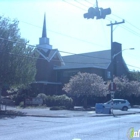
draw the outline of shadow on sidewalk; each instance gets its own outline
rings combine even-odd
[[[23,116],[27,114],[20,111],[9,110],[3,111],[5,110],[0,110],[0,119],[3,118],[15,118],[17,116]]]

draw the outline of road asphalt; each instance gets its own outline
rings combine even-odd
[[[43,117],[97,117],[112,116],[112,114],[96,114],[96,113],[93,108],[86,110],[84,110],[80,107],[76,107],[75,110],[49,110],[51,109],[47,107],[45,108],[23,108],[11,107],[7,107],[6,111],[4,111],[4,107],[1,112],[0,110],[0,115],[7,115],[22,116],[26,116]],[[125,115],[137,114],[140,113],[140,108],[134,108],[130,109],[128,111],[114,110],[113,111],[114,116]]]

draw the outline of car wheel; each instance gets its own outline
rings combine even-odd
[[[124,106],[122,109],[123,111],[127,111],[128,109],[128,107]]]

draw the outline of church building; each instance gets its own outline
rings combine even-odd
[[[100,76],[105,80],[110,80],[111,76],[111,55],[114,55],[113,56],[118,53],[118,55],[114,58],[113,62],[113,74],[116,76],[126,75],[128,73],[128,69],[126,64],[122,56],[122,46],[120,43],[114,42],[113,41],[112,50],[106,50],[94,52],[85,53],[72,55],[65,56],[61,56],[61,55],[58,49],[53,49],[49,42],[49,38],[47,37],[46,18],[44,14],[44,20],[43,25],[42,36],[39,40],[39,44],[37,45],[36,50],[39,54],[39,57],[36,63],[36,65],[37,73],[35,78],[36,82],[35,81],[34,86],[39,87],[37,88],[39,93],[44,93],[49,95],[56,94],[61,94],[63,93],[62,88],[66,82],[67,83],[68,83],[71,77],[79,72],[95,73],[96,74]]]

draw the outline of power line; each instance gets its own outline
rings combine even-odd
[[[23,55],[12,53],[8,53],[11,55],[15,55],[21,57],[27,57],[35,59],[47,60],[44,58],[35,57],[27,55]],[[74,62],[70,61],[67,62],[66,60],[65,63],[81,64],[86,64],[84,65],[89,64],[94,64],[92,65],[96,64],[94,65],[105,64],[109,64],[107,62],[105,63],[85,63],[81,62],[83,63],[78,62]],[[101,59],[105,59],[107,58],[94,57],[86,55],[81,54],[69,53],[71,52],[58,51],[61,52],[71,54],[84,56],[87,57],[96,58]],[[134,65],[126,64],[129,66],[140,69],[140,67],[132,66]],[[65,61],[58,60],[53,60],[51,61],[55,61],[58,62],[56,61],[63,62]],[[31,47],[35,47],[36,49],[36,46],[28,44],[26,45],[29,45]],[[12,40],[5,39],[5,40],[13,42],[15,41],[10,41]],[[17,42],[20,43],[24,43],[22,42]],[[0,38],[0,39],[4,39],[4,38]],[[4,51],[0,51],[1,53]],[[111,59],[106,59],[109,60]]]
[[[140,37],[140,34],[131,29],[127,27],[122,25],[123,26],[119,26],[131,33],[139,37]]]
[[[60,52],[74,55],[78,55],[88,57],[101,59],[105,59],[110,60],[110,59],[98,57],[95,57],[82,54],[70,53],[72,52],[59,51]],[[3,38],[0,38],[0,39],[8,41],[15,43],[20,43],[24,44],[24,43],[19,41],[15,41]],[[105,63],[83,63],[71,62],[67,62],[65,63],[70,63],[83,64],[107,64]],[[44,58],[40,58],[31,56],[26,56],[27,57],[33,58],[36,59],[41,59],[46,60]],[[29,45],[29,47],[33,47],[36,48],[36,46],[26,43],[26,45]],[[15,53],[9,53],[12,55],[17,55],[21,57],[24,57],[22,56],[24,55],[13,54]],[[127,65],[132,67],[139,68],[140,70],[140,67],[138,67],[131,65],[127,64]],[[25,57],[25,54],[24,56]],[[56,61],[56,60],[55,59],[55,61]]]
[[[110,62],[106,63],[108,62],[104,63],[106,62],[102,63],[89,63],[85,62],[87,63],[82,62],[78,62],[68,61],[64,61],[66,62],[59,60],[52,60],[50,61],[57,62],[61,62],[75,64],[82,64],[87,65],[91,64],[96,65],[103,64],[107,64]],[[11,55],[15,55],[21,57],[26,57],[40,60],[45,60],[46,62],[46,59],[45,58],[35,57],[28,55],[23,55],[12,53],[8,53]],[[126,64],[129,66],[140,69],[140,67],[132,66],[134,65]],[[0,51],[0,53],[3,53],[3,51]],[[90,56],[82,55],[88,57]],[[64,53],[68,53],[70,52],[66,52]],[[61,50],[60,52],[62,52]],[[80,55],[80,54],[79,53],[79,55]]]
[[[59,32],[51,31],[52,32],[59,34],[63,36],[77,40],[90,44],[93,44],[98,46],[103,47],[103,45],[97,44],[93,42],[87,41],[79,38],[73,37],[72,36],[60,33]]]
[[[34,25],[33,24],[22,21],[23,22],[27,24],[29,24],[33,26],[35,26],[41,28],[41,27]],[[51,32],[57,33],[63,35],[64,35],[64,34],[57,32],[53,31]],[[65,36],[73,38],[74,37],[66,35]],[[80,38],[74,38],[74,39],[78,40]],[[84,41],[85,43],[85,40],[81,40],[81,38],[80,41]],[[92,42],[88,42],[88,43],[92,43],[93,44]],[[97,43],[96,45],[98,45]],[[127,29],[128,29],[128,28],[127,27]],[[131,31],[131,33],[132,33],[132,32]],[[17,43],[17,42],[16,41],[16,43]],[[74,54],[74,53],[73,52],[73,54]],[[103,59],[104,59],[104,58],[103,57]]]
[[[78,55],[79,55],[92,58],[105,59],[110,60],[110,59],[98,57],[95,57],[82,54],[78,54],[70,52],[62,51],[58,51],[60,52],[69,54]],[[10,41],[11,42],[15,43],[19,43],[27,45],[30,47],[37,48],[35,45],[32,45],[28,43],[24,43],[19,41],[14,41],[7,39],[3,38],[0,38],[2,40]],[[40,47],[43,49],[45,49],[45,47]]]
[[[129,29],[127,30],[131,30],[131,33],[134,32],[132,33],[136,35],[137,34],[140,34],[131,29],[125,26],[124,28]],[[129,21],[125,20],[127,23],[139,30],[140,30],[140,28],[137,27],[131,23]],[[124,19],[122,18],[121,17],[114,14],[111,14],[121,19]],[[83,6],[85,6],[85,5],[81,3],[76,0],[75,1]],[[109,17],[108,16],[107,20],[115,20],[113,19]],[[82,8],[75,6],[77,5],[71,4],[74,6],[81,9]],[[90,1],[84,0],[87,2],[91,4],[93,3],[88,2]],[[67,1],[65,1],[65,2],[66,2]],[[87,6],[86,5],[86,7],[87,7]],[[64,0],[63,0],[63,1],[64,1]]]
[[[76,2],[85,7],[89,7],[85,5],[84,4],[77,1],[77,0],[73,0]]]
[[[125,25],[122,25],[121,27],[131,33],[135,35],[140,37],[140,33],[137,32],[130,28]],[[126,19],[125,22],[129,24],[139,30],[140,30],[140,28],[137,27],[128,21]],[[111,15],[113,15],[121,19],[122,19],[122,18],[114,14]]]
[[[135,34],[135,35],[138,34],[138,37],[140,34],[134,31],[135,31],[125,26],[124,29],[128,30],[131,33]],[[129,24],[137,29],[140,30],[140,28],[136,27],[136,26],[129,22],[130,22],[125,20]],[[121,19],[124,19],[114,14],[111,14]],[[109,17],[107,17],[107,20],[115,20]],[[76,2],[80,4],[82,3],[78,2],[75,0]],[[87,3],[88,1],[85,0]],[[91,4],[91,3],[90,3]],[[82,5],[83,5],[83,4]]]
[[[78,38],[65,34],[58,32],[48,29],[47,30],[49,31],[60,35],[63,36],[77,40],[81,41],[82,42],[89,43],[87,44],[92,44],[102,47],[104,46],[93,42],[92,42]],[[19,21],[29,25],[39,28],[41,28],[41,27],[31,23],[24,21]],[[64,1],[65,0],[63,0],[63,1]]]
[[[11,40],[5,39],[4,38],[0,38],[0,39],[4,39],[4,40],[10,41],[14,43],[23,43],[23,42],[16,41],[16,42]],[[74,53],[70,53],[70,52],[64,52],[64,51],[60,51],[64,53],[68,53],[68,54],[74,54],[74,55],[77,55],[77,54]],[[98,59],[106,59],[106,58],[99,58],[99,57],[96,57],[96,58],[98,58]],[[31,45],[29,44],[30,46],[35,47],[34,45]],[[32,26],[33,24],[31,24]],[[79,53],[78,55],[80,55]],[[85,55],[84,55],[85,56]],[[87,57],[87,56],[86,57]],[[89,56],[88,56],[89,57]],[[92,58],[93,58],[93,57]],[[94,57],[95,58],[95,57]]]
[[[75,54],[73,53],[71,53],[67,52],[67,53],[71,54]],[[104,58],[98,58],[100,59],[106,59]],[[65,51],[61,51],[59,52],[63,52]],[[76,54],[74,55],[78,55],[80,54]],[[32,25],[31,23],[30,25]],[[15,43],[17,43],[16,41]],[[33,46],[32,44],[31,46]],[[97,58],[99,57],[95,57]],[[54,32],[55,32],[55,31],[54,30]],[[73,38],[73,37],[72,36],[72,38]],[[75,39],[76,39],[76,38],[75,37]],[[87,56],[86,55],[86,57],[87,57]]]
[[[58,34],[63,36],[77,40],[87,43],[91,44],[95,44],[95,45],[103,47],[103,46],[93,42],[88,41],[78,38],[72,37],[74,36],[69,36],[69,35],[58,32],[51,30],[48,29],[48,31]],[[128,27],[123,26],[122,28],[124,28],[124,29],[129,31],[129,32],[134,34],[138,36],[140,35],[134,31],[133,30],[128,28]],[[20,22],[22,22],[36,27],[41,28],[41,27],[27,22],[23,21]],[[112,18],[108,17],[107,16],[107,20],[110,19],[112,20]],[[67,2],[65,0],[62,1]],[[121,18],[118,16],[117,16],[117,17]],[[73,6],[75,6],[74,4]],[[79,8],[78,6],[77,8]],[[78,1],[78,3],[79,3],[79,2]],[[113,15],[114,15],[114,14],[113,13]],[[116,16],[116,15],[115,14],[115,16]]]
[[[51,30],[48,29],[48,31],[58,34],[63,36],[77,40],[81,41],[82,42],[89,43],[87,44],[92,44],[102,47],[104,46],[93,42],[92,42],[78,38],[65,34]],[[24,21],[21,22],[37,27],[40,28],[42,28],[38,26]]]
[[[138,36],[140,35],[137,35],[138,33],[131,29],[125,26],[124,29],[128,30],[129,32],[134,34]],[[127,24],[128,23],[137,29],[140,30],[140,28],[139,28],[135,26],[129,22],[127,20]],[[109,17],[105,20],[115,20]],[[111,14],[117,17],[122,19],[122,18],[114,14]],[[83,4],[79,2],[76,0],[75,0],[76,2],[82,5],[83,5]],[[72,4],[74,6],[81,9],[82,8],[75,6],[77,5]],[[68,3],[70,4],[72,3]],[[66,2],[67,1],[65,1],[65,2]],[[130,30],[131,30],[131,31],[130,32]],[[64,1],[64,0],[63,0],[63,1]]]
[[[106,17],[105,20],[111,21],[115,19],[109,18],[111,17]]]
[[[58,32],[48,29],[46,30],[60,35],[66,37],[73,39],[78,40],[82,42],[89,43],[87,44],[92,44],[102,47],[104,46],[93,42],[92,42],[78,38],[65,34]],[[24,21],[21,22],[37,27],[40,28],[42,28],[38,26]]]
[[[137,36],[140,36],[140,33],[137,32],[128,27],[124,25],[121,27],[125,29],[128,31],[133,34]]]
[[[137,61],[139,56],[137,56],[131,53],[127,52],[127,56],[128,54],[130,58],[131,56],[131,60],[132,59],[136,59]],[[132,58],[132,57],[133,57],[134,58]]]
[[[70,36],[69,35],[58,32],[51,30],[48,29],[48,31],[61,35],[67,37],[81,41],[82,41],[86,43],[94,44],[96,44],[94,45],[103,46],[92,42],[91,42],[81,39]],[[128,32],[135,34],[135,35],[137,34],[139,33],[137,33],[131,29],[130,29],[127,27],[122,27],[125,29],[130,31]],[[67,0],[61,0],[67,3],[80,9],[82,8],[80,7],[75,5],[66,1]],[[22,22],[36,27],[40,28],[42,28],[38,26],[24,21],[20,21]],[[126,22],[128,23],[132,26],[139,30],[140,30],[140,28],[137,27],[128,21]],[[114,15],[116,17],[123,19],[121,17],[114,14],[111,15]],[[113,20],[115,20],[109,17],[108,16],[106,20],[110,20],[108,19]],[[81,3],[76,0],[74,0],[78,3],[83,5],[85,5]],[[85,0],[85,2],[88,2],[88,3],[92,4],[94,4],[89,2],[89,1]],[[84,10],[85,12],[85,9],[81,9]],[[140,35],[136,35],[138,36]]]
[[[128,66],[140,69],[140,67],[135,66],[128,64],[127,63]]]
[[[83,54],[79,54],[68,52],[62,51],[58,51],[60,52],[69,54],[82,56],[86,57],[95,58],[102,59],[111,60],[107,58],[96,57]]]
[[[86,2],[93,5],[93,3],[92,3],[87,0],[85,0]]]
[[[82,54],[77,54],[63,51],[58,51],[61,52],[71,54],[83,56],[92,58],[105,59],[107,58],[94,57]],[[22,55],[11,53],[8,54],[15,55],[22,57],[28,57],[36,59],[39,58],[37,57],[38,58],[34,57],[30,56]],[[85,63],[71,62],[67,62],[65,63],[70,63],[83,64],[108,64],[106,63]],[[20,43],[25,44],[25,43],[18,41],[14,41],[2,38],[0,38],[0,39],[8,41],[15,43]],[[29,47],[33,47],[36,48],[36,46],[26,43],[26,45],[29,45]],[[45,59],[43,58],[43,60],[47,60]],[[109,60],[111,59],[106,59]],[[40,59],[42,59],[41,57]],[[56,61],[55,59],[54,61]]]
[[[59,50],[61,51],[58,50],[59,52],[69,54],[82,56],[92,58],[102,59],[109,60],[111,59],[101,57],[97,57],[91,56],[84,54],[78,54],[70,52],[63,51]],[[15,41],[17,42],[14,41],[2,38],[0,38],[1,39],[9,41],[15,43],[20,43],[25,44],[23,42]],[[28,45],[29,47],[38,48],[34,45],[33,45],[26,43],[26,45]],[[45,49],[45,47],[40,47],[43,49]]]
[[[96,64],[94,65],[103,64],[109,64],[107,62],[105,63],[85,63],[81,62],[83,63],[78,62],[66,61],[63,63],[67,63],[78,64],[86,64],[84,65],[93,64],[93,65]],[[21,55],[13,53],[8,53],[11,55],[15,55],[21,57],[26,57],[35,59],[46,60],[46,59],[38,57],[35,57],[27,55]],[[140,69],[140,67],[132,66],[134,65],[126,64],[129,66]],[[51,60],[54,62],[59,62],[57,61],[62,62],[64,61],[59,60]],[[3,53],[3,51],[0,51],[0,53]]]
[[[67,2],[67,3],[77,8],[81,9],[81,7],[75,5]],[[85,5],[81,3],[76,0],[73,0],[83,6],[87,7],[89,6],[85,6]],[[85,0],[86,2],[93,5],[93,3],[88,2],[90,1]],[[109,19],[105,19],[110,21],[111,20],[108,20],[112,18],[107,18]],[[84,9],[83,9],[81,10],[88,11]],[[67,1],[63,0],[64,1],[66,2]]]
[[[140,28],[139,28],[131,23],[129,21],[125,20],[126,22],[135,28],[135,29],[140,30]],[[111,14],[119,18],[124,19],[122,18],[121,17],[114,14]]]
[[[128,23],[132,26],[139,30],[140,30],[140,28],[137,27],[131,23],[127,21],[127,23]]]
[[[85,65],[94,64],[92,65],[96,64],[94,65],[103,64],[109,64],[107,62],[105,63],[106,62],[102,63],[89,63],[85,62],[87,63],[82,62],[78,62],[68,61],[64,61],[66,62],[59,60],[52,60],[50,61],[57,62],[62,62],[66,63],[79,64],[84,64]],[[36,59],[45,60],[46,62],[46,59],[45,58],[35,57],[25,54],[23,55],[12,53],[9,52],[10,55],[15,55],[20,57],[24,57]],[[0,51],[0,53],[3,53],[3,51]]]
[[[67,3],[68,4],[80,9],[85,11],[86,10],[82,8],[73,4],[66,1],[67,0],[62,0],[62,1]]]
[[[113,15],[118,18],[123,19],[123,18],[112,13],[112,15]]]

